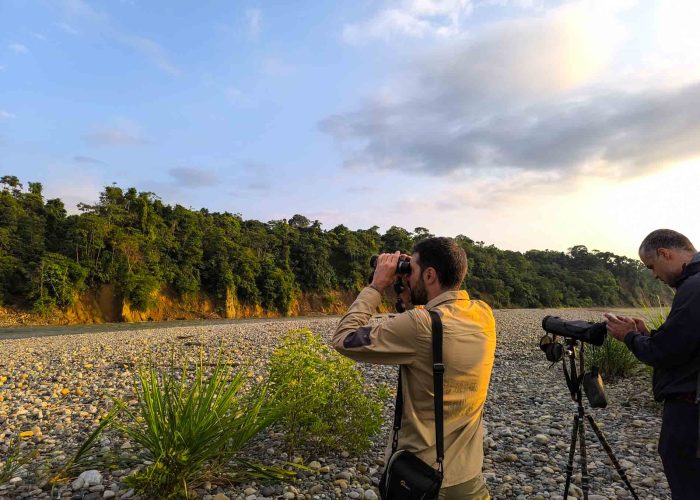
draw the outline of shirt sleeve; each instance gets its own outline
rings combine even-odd
[[[658,330],[653,331],[651,336],[645,336],[638,332],[630,332],[625,336],[624,341],[627,346],[639,360],[654,367],[665,368],[670,368],[688,363],[697,354],[700,347],[700,291],[696,288],[687,292],[679,290],[668,317]]]
[[[369,321],[381,302],[381,294],[376,290],[370,287],[366,287],[360,293],[355,301],[340,321],[333,336],[333,347],[343,355],[356,360],[370,363],[395,365],[400,364],[411,364],[416,356],[416,347],[417,325],[414,317],[415,311],[407,311],[373,326],[368,325]]]

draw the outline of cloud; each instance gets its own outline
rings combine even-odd
[[[0,119],[13,119],[17,116],[14,114],[4,110],[0,110]]]
[[[169,173],[176,183],[180,184],[187,188],[195,188],[215,186],[219,184],[219,180],[218,176],[211,172],[197,167],[178,167],[170,169]]]
[[[63,22],[58,22],[54,23],[58,28],[65,32],[75,36],[79,34],[79,33],[75,28],[68,24]]]
[[[12,43],[8,45],[8,48],[19,54],[24,54],[29,52],[29,50],[25,45],[18,43]]]
[[[651,85],[631,90],[598,82],[625,33],[615,21],[616,12],[597,11],[594,15],[582,8],[565,7],[541,17],[501,23],[482,32],[470,42],[443,43],[420,58],[387,90],[352,111],[328,116],[319,127],[333,136],[343,151],[347,167],[395,170],[432,175],[500,171],[556,172],[571,176],[617,176],[642,175],[683,159],[700,155],[700,81],[671,88]],[[600,34],[595,27],[606,26]]]
[[[181,69],[170,61],[162,47],[152,40],[146,37],[116,32],[115,31],[113,35],[116,40],[129,47],[143,54],[156,64],[160,69],[169,74],[174,76],[178,76],[182,74]]]
[[[74,35],[79,34],[73,24],[80,24],[82,31],[91,33],[96,37],[106,38],[142,54],[152,61],[157,67],[169,74],[177,76],[183,73],[178,66],[171,62],[164,49],[155,41],[147,37],[126,32],[114,27],[108,15],[95,10],[87,3],[82,0],[62,0],[62,5],[64,16],[71,21],[71,25],[64,22],[55,23],[63,30]]]
[[[73,160],[77,163],[92,164],[106,164],[102,161],[91,157],[78,155],[79,156],[74,156]]]
[[[457,35],[462,31],[462,19],[470,14],[472,10],[472,4],[470,0],[404,0],[400,2],[390,2],[388,7],[382,10],[369,20],[356,24],[347,24],[343,30],[343,40],[351,44],[359,44],[374,39],[389,39],[396,36],[404,36],[420,38],[429,36],[446,37]]]
[[[251,38],[257,39],[260,33],[261,27],[262,12],[258,9],[248,9],[246,12],[246,18],[248,27],[248,31]]]
[[[135,145],[148,143],[149,141],[142,137],[135,125],[129,123],[122,126],[113,128],[102,128],[96,129],[82,137],[89,145]]]

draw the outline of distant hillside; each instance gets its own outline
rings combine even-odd
[[[46,314],[76,309],[78,303],[98,304],[111,301],[116,320],[169,318],[179,313],[155,317],[138,313],[190,304],[195,314],[226,316],[283,315],[340,310],[349,295],[363,288],[370,273],[369,257],[377,252],[400,250],[409,253],[414,243],[431,235],[427,228],[404,229],[394,226],[381,235],[377,226],[355,232],[342,225],[325,231],[318,222],[296,214],[291,219],[265,222],[243,219],[238,215],[164,205],[155,194],[113,186],[105,187],[96,205],[81,205],[79,215],[68,215],[61,199],[44,200],[41,183],[29,182],[26,191],[15,175],[0,178],[0,305]],[[481,298],[495,307],[636,306],[641,298],[670,300],[671,290],[653,279],[638,261],[576,245],[567,252],[532,250],[524,253],[505,251],[461,235],[455,238],[468,254],[470,268],[466,286],[472,297]]]

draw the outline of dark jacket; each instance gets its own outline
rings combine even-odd
[[[680,278],[675,284],[676,292],[669,315],[661,327],[651,332],[651,336],[645,336],[638,332],[629,332],[624,339],[627,346],[639,360],[653,367],[653,391],[655,400],[662,401],[672,395],[696,393],[700,368],[700,262],[692,262],[686,265]]]

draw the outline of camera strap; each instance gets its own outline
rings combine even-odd
[[[443,341],[443,327],[441,319],[438,313],[434,310],[429,310],[431,321],[432,336],[433,368],[434,405],[435,421],[436,443],[436,462],[442,474],[443,469],[444,449],[443,395],[443,380],[445,367],[442,361]],[[403,401],[401,367],[399,367],[399,372],[397,392],[394,416],[392,447],[391,454],[395,453],[398,447],[398,434],[401,427],[401,423],[403,410]]]

